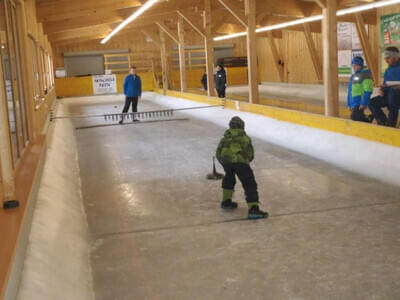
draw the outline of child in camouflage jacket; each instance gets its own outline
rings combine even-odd
[[[223,196],[221,207],[223,209],[234,209],[238,207],[237,203],[232,201],[233,192],[236,182],[235,174],[237,175],[245,191],[246,199],[249,208],[248,215],[248,219],[256,219],[268,217],[268,213],[259,209],[259,198],[257,188],[257,184],[255,180],[254,174],[250,166],[250,162],[254,160],[254,151],[251,140],[246,134],[244,129],[245,125],[244,121],[237,116],[232,118],[229,124],[229,128],[225,133],[219,144],[216,153],[216,157],[223,167],[225,171],[225,175],[222,182]]]

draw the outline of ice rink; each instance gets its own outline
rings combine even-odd
[[[123,126],[99,127],[75,130],[78,150],[83,202],[88,221],[91,249],[90,258],[95,296],[97,300],[167,299],[397,299],[400,292],[400,224],[400,187],[396,186],[398,179],[389,180],[398,170],[394,166],[380,172],[376,167],[380,157],[390,155],[395,160],[398,149],[332,133],[276,121],[264,117],[217,108],[201,110],[177,113],[174,118],[188,118],[184,120],[149,123],[145,122],[127,123]],[[271,213],[268,220],[246,221],[247,211],[242,188],[238,184],[234,197],[240,204],[235,212],[222,212],[219,207],[221,196],[220,181],[207,181],[204,176],[212,170],[211,159],[229,120],[233,115],[239,115],[245,120],[249,135],[253,138],[256,156],[253,166],[258,183],[262,208]],[[123,105],[123,96],[60,99],[72,114],[95,114],[120,112]],[[193,102],[166,97],[146,92],[139,106],[140,111],[166,109],[172,107],[198,106]],[[346,156],[347,151],[369,146],[375,151],[377,159],[364,169],[365,160],[351,162],[353,156]],[[317,135],[335,138],[344,147],[335,154],[329,152],[329,147],[335,147]],[[104,123],[103,119],[75,119],[72,125],[79,127]],[[380,180],[362,175],[369,170]],[[292,131],[297,132],[299,140],[290,135]],[[278,146],[286,140],[286,148]],[[65,119],[54,122],[70,122]]]

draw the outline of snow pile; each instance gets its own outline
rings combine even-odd
[[[189,111],[184,113],[226,127],[231,117],[237,115],[244,119],[246,123],[246,130],[251,137],[257,138],[313,157],[327,162],[344,169],[350,171],[386,182],[395,185],[400,186],[400,150],[399,148],[346,135],[322,130],[277,120],[254,114],[218,108],[201,110]],[[201,105],[184,99],[165,96],[154,93],[148,93],[145,98],[156,103],[173,108],[195,106],[203,106]]]
[[[38,299],[43,300],[66,299],[83,300],[94,299],[90,261],[90,251],[88,227],[82,203],[81,188],[76,142],[72,125],[69,120],[61,120],[53,123],[55,127],[48,137],[48,146],[45,163],[39,189],[25,261],[17,299]],[[58,108],[59,116],[64,113],[65,108],[60,104]]]

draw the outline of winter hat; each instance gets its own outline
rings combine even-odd
[[[357,65],[363,67],[364,65],[364,61],[362,57],[358,56],[357,56],[353,58],[352,61],[352,65]]]
[[[396,47],[392,46],[387,48],[386,49],[384,53],[384,57],[387,58],[393,57],[394,58],[399,58],[400,56],[399,49]]]
[[[240,117],[236,116],[230,120],[229,125],[230,129],[244,129],[245,127],[245,123]]]

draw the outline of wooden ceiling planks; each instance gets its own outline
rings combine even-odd
[[[75,39],[84,38],[97,40],[105,36],[122,21],[142,5],[143,0],[61,0],[37,0],[37,14],[39,21],[43,23],[44,33],[48,35],[51,42],[60,43]],[[273,1],[257,0],[257,14],[258,26],[265,26],[309,16],[321,14],[320,4],[325,3],[320,0],[285,0]],[[204,8],[204,1],[196,0],[161,0],[118,34],[134,30],[138,32],[161,21],[170,21],[171,27],[175,26],[177,18],[177,10],[187,13],[198,18],[198,23],[202,24],[202,12]],[[212,1],[212,16],[213,24],[212,29],[214,34],[226,32],[226,29],[239,30],[240,22],[236,19],[217,1]],[[339,8],[343,8],[373,2],[370,0],[338,0]],[[367,24],[376,24],[376,12],[373,10],[362,13]],[[229,0],[228,2],[239,9],[238,13],[245,14],[243,0]],[[339,20],[354,22],[354,16],[343,16]],[[312,24],[311,27],[312,31],[320,31],[321,26]],[[305,30],[302,26],[290,28],[296,30]]]

